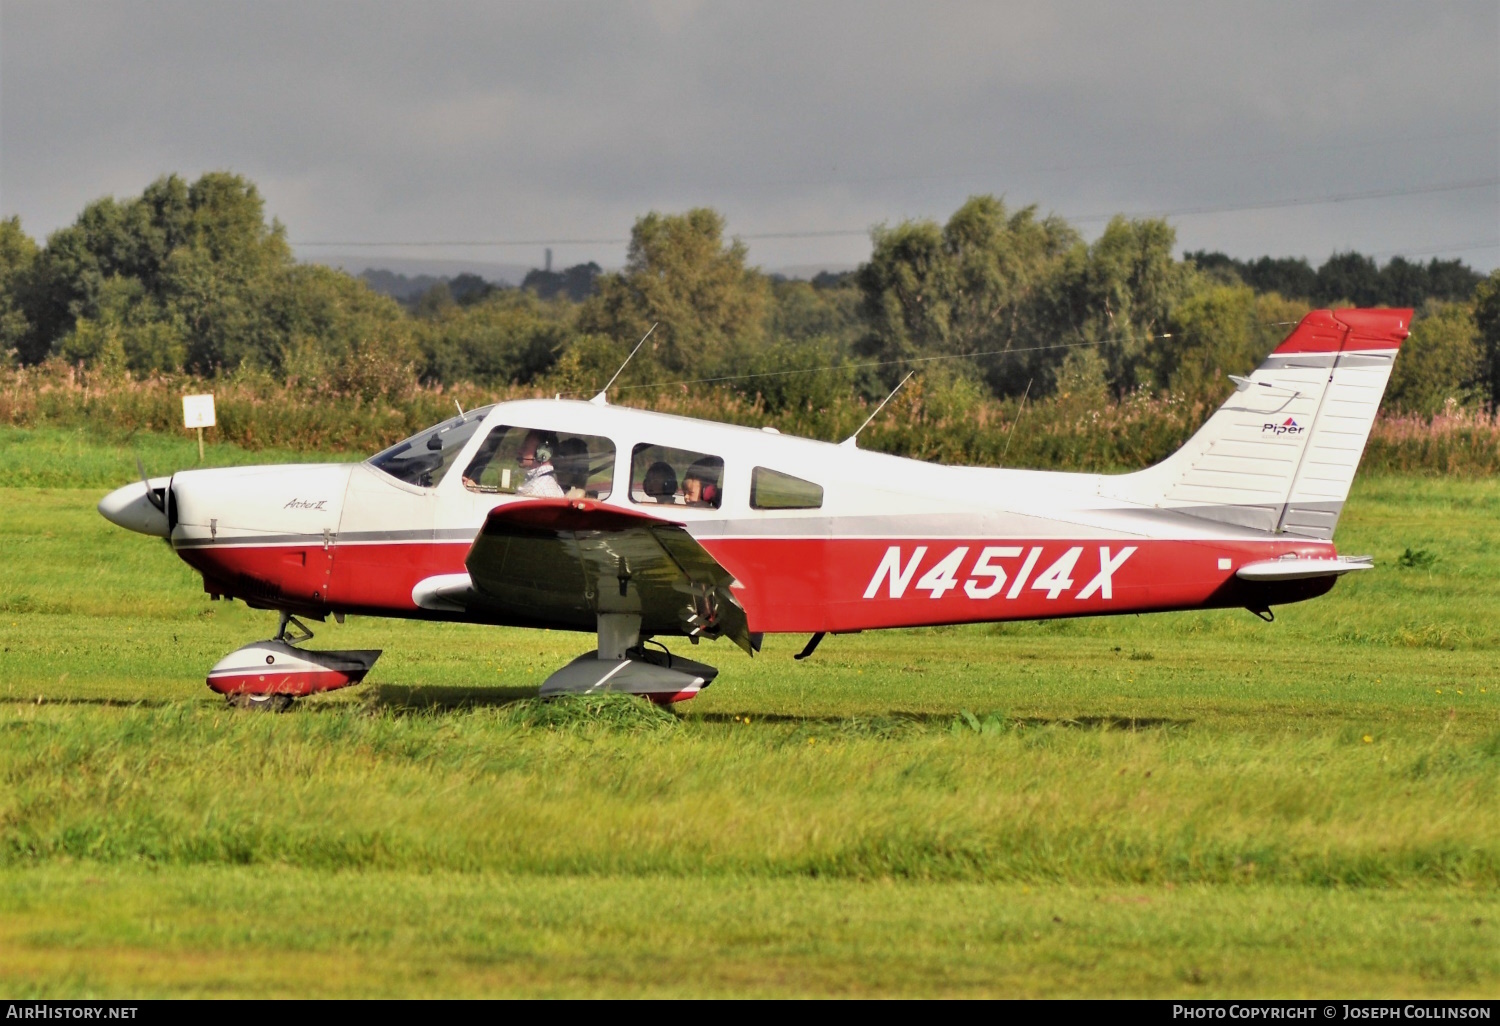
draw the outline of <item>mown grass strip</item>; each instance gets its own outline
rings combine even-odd
[[[674,877],[545,877],[484,874],[330,873],[272,867],[171,869],[82,864],[0,873],[0,986],[14,998],[194,996],[1010,996],[1303,997],[1335,994],[1395,997],[1485,997],[1500,974],[1500,906],[1493,894],[1433,886],[1382,892],[1252,885],[1237,887],[1053,887],[722,878],[712,883]]]
[[[287,864],[329,869],[445,869],[569,875],[655,874],[1092,883],[1278,883],[1385,887],[1440,882],[1492,887],[1500,877],[1500,737],[1451,738],[1446,727],[1387,729],[1378,743],[1317,733],[1265,736],[1205,726],[1137,730],[1015,723],[1000,731],[976,732],[963,721],[909,725],[895,736],[771,721],[745,729],[669,715],[631,698],[543,703],[527,698],[501,707],[400,715],[349,708],[258,719],[193,702],[80,716],[70,707],[23,705],[0,709],[0,778],[5,784],[0,863],[20,867],[69,858],[164,864]]]

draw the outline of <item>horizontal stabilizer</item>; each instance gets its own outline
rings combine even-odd
[[[1289,581],[1341,576],[1346,573],[1373,568],[1373,556],[1346,556],[1333,558],[1318,558],[1292,557],[1247,564],[1236,570],[1236,576],[1244,580],[1260,582]]]

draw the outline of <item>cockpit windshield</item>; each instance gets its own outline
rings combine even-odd
[[[463,448],[493,406],[485,406],[457,416],[409,438],[375,455],[368,460],[369,464],[407,483],[423,487],[432,487],[440,482]]]

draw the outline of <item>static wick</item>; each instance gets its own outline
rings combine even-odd
[[[589,401],[592,403],[602,405],[607,404],[607,392],[655,329],[660,322],[656,322],[650,327],[601,391]]]
[[[850,437],[845,440],[840,444],[853,448],[857,448],[857,437],[880,413],[891,400],[915,373],[914,369],[908,373]]]

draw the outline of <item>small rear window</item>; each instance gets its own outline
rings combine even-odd
[[[638,503],[673,504],[696,508],[720,508],[722,501],[723,460],[719,457],[656,444],[640,444],[633,448],[631,499]]]
[[[770,510],[793,509],[817,509],[823,505],[823,486],[790,475],[763,467],[755,467],[752,472],[750,504],[753,508]]]

